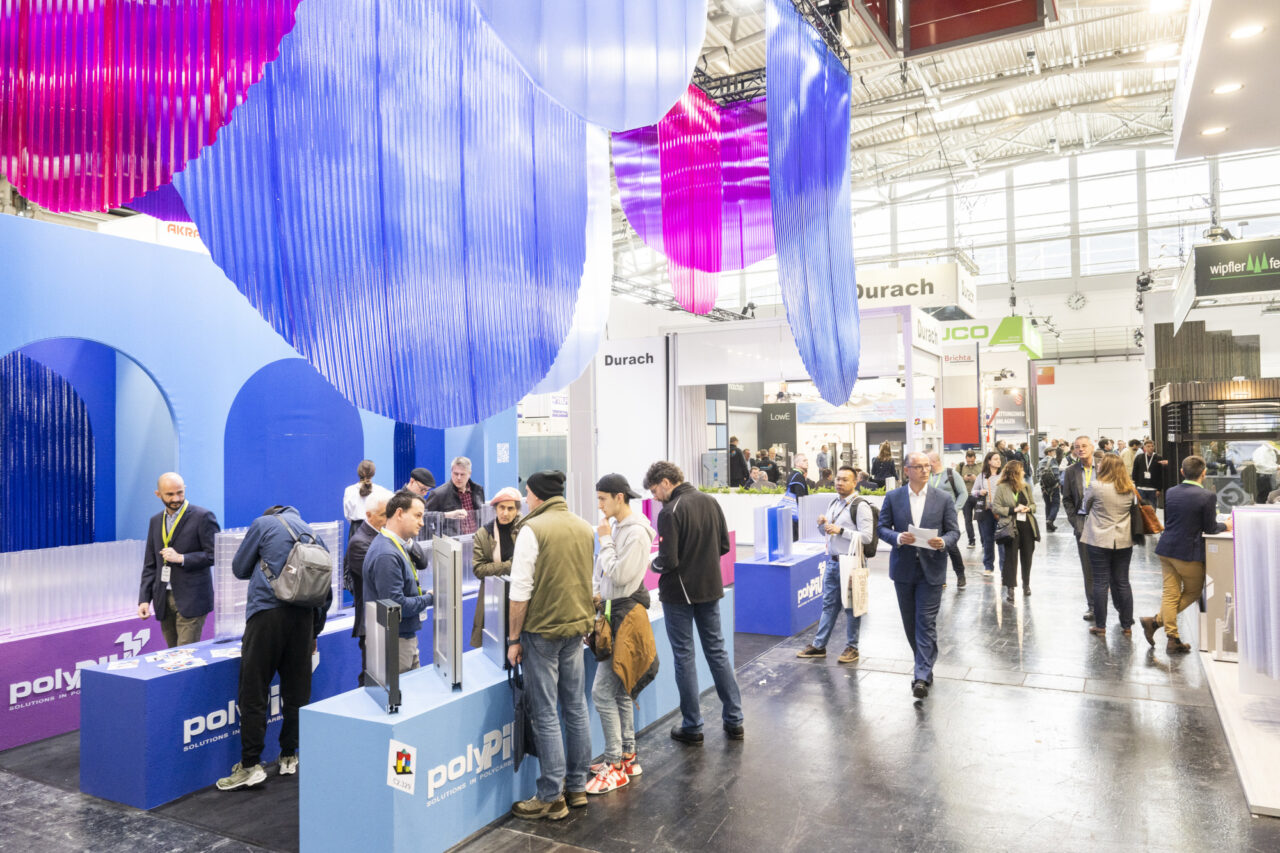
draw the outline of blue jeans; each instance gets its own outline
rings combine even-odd
[[[1051,525],[1055,523],[1061,504],[1061,492],[1055,490],[1052,495],[1048,498],[1046,512],[1046,521]]]
[[[817,634],[814,640],[814,647],[825,649],[836,624],[841,608],[840,572],[838,559],[832,557],[827,561],[823,577],[823,604]],[[851,608],[842,608],[846,618],[846,631],[847,645],[857,647],[859,638],[861,617],[853,615]]]
[[[989,510],[983,510],[978,516],[978,525],[982,543],[984,570],[989,572],[994,571],[996,550],[995,535],[996,520],[994,514]]]
[[[673,651],[675,678],[680,697],[683,729],[692,733],[701,731],[703,722],[700,710],[700,698],[693,641],[693,625],[696,624],[704,655],[710,668],[717,692],[723,706],[722,715],[724,724],[737,726],[743,723],[740,692],[727,652],[721,627],[719,600],[692,604],[673,602],[663,602],[667,635]]]
[[[1129,577],[1132,548],[1106,548],[1090,545],[1085,545],[1091,563],[1093,586],[1092,606],[1096,627],[1102,628],[1106,627],[1108,588],[1117,610],[1122,628],[1129,629],[1133,624],[1133,597]]]
[[[941,599],[942,585],[932,585],[922,581],[918,583],[895,582],[895,590],[897,595],[903,627],[914,655],[914,679],[931,681],[933,667],[938,655],[936,621]]]
[[[612,658],[598,663],[591,696],[600,719],[605,743],[603,758],[607,762],[616,764],[621,761],[622,754],[635,752],[634,712],[631,698],[613,669]]]
[[[585,791],[591,754],[589,719],[585,693],[582,637],[550,638],[525,632],[521,636],[524,670],[531,703],[530,712],[541,773],[537,780],[537,798],[545,802],[557,801],[563,790]],[[567,750],[562,736],[557,701],[563,707]]]

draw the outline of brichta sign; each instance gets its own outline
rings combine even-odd
[[[1196,297],[1248,294],[1280,290],[1280,238],[1261,238],[1263,239],[1230,241],[1195,246],[1194,251]]]
[[[919,308],[955,308],[972,318],[977,312],[976,287],[956,262],[889,268],[859,269],[857,273],[857,288],[860,309],[912,306]]]

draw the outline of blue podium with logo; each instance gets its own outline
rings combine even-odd
[[[818,620],[821,613],[822,577],[825,549],[821,543],[792,541],[793,510],[789,505],[757,508],[755,556],[749,560],[738,560],[735,565],[735,582],[737,601],[735,630],[743,632],[780,636],[792,636]]]
[[[513,802],[533,796],[539,761],[530,757],[514,772],[512,696],[505,672],[479,649],[464,654],[462,689],[453,691],[430,667],[403,675],[401,680],[402,704],[398,714],[387,714],[365,690],[353,691],[307,706],[301,710],[301,752],[307,756],[299,776],[301,850],[305,853],[347,853],[354,850],[407,852],[444,851],[509,813]],[[679,706],[672,657],[659,604],[649,611],[660,663],[657,679],[639,694],[635,723],[637,733]],[[589,696],[597,662],[585,648],[585,685],[591,719],[593,756],[603,750],[603,733]],[[722,625],[734,624],[735,592],[731,586],[720,603]],[[696,656],[699,684],[705,691],[714,685],[700,649]],[[707,720],[708,732],[719,730],[714,720]]]
[[[240,663],[239,656],[229,656],[240,642],[211,640],[185,647],[200,664],[166,671],[167,661],[135,658],[124,668],[125,661],[84,666],[81,677],[80,786],[83,793],[148,810],[211,785],[240,760],[239,716],[236,704]],[[317,642],[320,658],[312,680],[312,703],[354,689],[362,666],[356,638],[350,636],[354,617],[349,613],[330,618]],[[277,759],[282,718],[277,678],[272,685],[262,762],[269,763]],[[428,609],[420,635],[420,654],[429,667],[432,654],[432,609]],[[465,624],[469,630],[476,604],[475,595],[463,599]]]

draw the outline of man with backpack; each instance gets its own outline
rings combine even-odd
[[[1051,462],[1041,466],[1040,479],[1040,485],[1046,508],[1046,519],[1048,532],[1055,532],[1056,528],[1054,523],[1061,505],[1061,485],[1058,468]]]
[[[959,517],[970,491],[965,488],[964,480],[954,468],[945,468],[939,454],[935,450],[927,453],[931,466],[929,485],[940,490],[953,500]],[[957,578],[957,588],[964,588],[967,583],[963,559],[957,541],[949,544],[946,550]]]
[[[280,738],[279,775],[292,775],[298,771],[299,709],[310,702],[313,652],[332,600],[332,591],[322,578],[327,549],[292,506],[273,506],[252,522],[233,560],[232,571],[236,578],[249,581],[237,700],[241,721],[241,761],[234,766],[230,775],[216,781],[220,791],[258,785],[267,778],[260,761],[265,742],[270,681],[279,673],[283,720]],[[289,588],[289,584],[297,578],[314,579],[309,585]]]
[[[841,607],[839,556],[858,555],[863,559],[874,555],[877,543],[875,532],[878,522],[878,513],[873,505],[855,493],[856,470],[849,466],[842,466],[837,473],[835,484],[836,496],[831,502],[826,514],[818,518],[819,527],[826,535],[826,559],[823,575],[823,606],[817,634],[813,642],[796,654],[801,658],[825,658],[828,641],[834,629]],[[838,662],[844,664],[856,662],[859,658],[858,641],[861,616],[854,616],[851,608],[845,608],[847,646],[839,657]]]

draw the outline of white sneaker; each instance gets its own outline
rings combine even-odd
[[[296,754],[292,756],[281,756],[279,760],[278,772],[280,776],[289,775],[293,775],[297,773],[299,762],[298,756]]]
[[[267,776],[265,771],[260,763],[248,768],[243,768],[240,762],[233,766],[230,776],[219,779],[216,783],[216,787],[220,790],[232,790],[244,787],[250,787],[260,784],[266,780]]]

